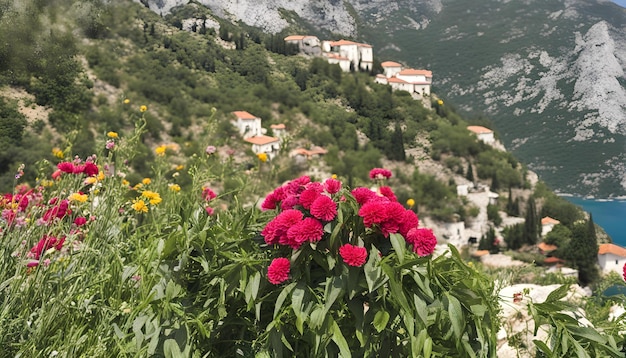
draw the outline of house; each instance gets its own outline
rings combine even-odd
[[[286,128],[285,124],[281,123],[279,124],[274,124],[270,125],[270,127],[272,130],[272,132],[275,137],[282,138],[285,136],[286,132]]]
[[[601,269],[603,273],[607,273],[613,271],[622,274],[623,272],[623,268],[626,263],[626,248],[613,244],[600,244],[598,252],[598,262]]]
[[[468,126],[467,129],[478,137],[478,139],[487,144],[491,144],[495,143],[494,132],[491,130],[485,127],[481,126]]]
[[[290,154],[290,157],[303,157],[307,159],[318,157],[327,153],[327,152],[328,151],[321,147],[316,146],[309,149],[301,148],[297,148],[293,150]]]
[[[261,119],[245,111],[235,111],[231,113],[235,116],[235,120],[231,121],[238,130],[240,134],[244,139],[250,137],[258,136],[262,135]]]
[[[321,55],[321,44],[320,40],[316,36],[304,35],[292,35],[284,38],[284,41],[289,44],[297,45],[300,52],[309,55],[317,56]]]
[[[383,72],[383,77],[388,78],[393,77],[401,71],[402,71],[403,66],[399,63],[391,61],[386,61],[381,63],[381,67],[383,68],[384,74]]]
[[[371,70],[373,66],[373,50],[371,45],[367,44],[359,43],[342,39],[338,41],[322,41],[322,51],[326,54],[332,53],[343,58],[347,58],[350,62],[350,66],[347,71],[354,69],[359,69],[367,71]],[[329,64],[331,57],[327,56],[329,59]]]
[[[457,196],[461,197],[462,196],[467,196],[469,192],[469,184],[461,184],[456,186]]]
[[[541,254],[545,255],[559,248],[555,245],[548,244],[542,241],[542,242],[537,245],[537,247],[539,250]]]
[[[560,224],[560,221],[547,216],[541,219],[542,230],[541,235],[542,237],[546,235],[552,230],[554,226]]]
[[[339,64],[340,68],[345,72],[350,72],[352,63],[350,59],[334,53],[323,53],[326,58],[329,64]]]
[[[411,92],[417,93],[423,95],[430,95],[430,89],[432,82],[432,72],[427,70],[409,69],[402,69],[400,72],[396,73],[395,77],[413,85],[413,89]]]
[[[260,135],[256,136],[250,137],[243,139],[247,142],[252,144],[252,150],[255,154],[266,153],[271,160],[277,154],[280,149],[280,140],[281,139],[264,135]]]

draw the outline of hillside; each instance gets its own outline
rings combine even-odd
[[[488,115],[501,133],[504,144],[552,186],[562,191],[583,195],[618,196],[626,194],[623,150],[626,131],[626,96],[624,70],[626,66],[626,10],[608,1],[453,1],[427,1],[371,2],[351,1],[339,3],[330,2],[320,7],[314,3],[286,1],[240,2],[200,1],[216,13],[272,32],[301,30],[304,24],[312,24],[325,34],[336,33],[373,44],[379,59],[400,61],[410,66],[427,68],[435,72],[436,91],[446,94],[449,101],[471,116]],[[147,1],[152,10],[167,13],[178,1]]]

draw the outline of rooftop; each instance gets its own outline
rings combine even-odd
[[[467,129],[472,132],[478,134],[484,134],[493,133],[493,131],[485,127],[481,126],[468,126]]]
[[[546,252],[550,252],[556,250],[558,247],[555,245],[548,244],[544,242],[542,242],[537,245],[537,246],[541,251]]]
[[[255,116],[246,111],[235,111],[233,112],[232,112],[237,118],[242,119],[247,119],[251,120],[259,118]]]
[[[609,254],[613,254],[617,256],[626,257],[626,248],[613,244],[600,244],[599,247],[598,254],[600,255]]]
[[[243,139],[247,142],[258,145],[262,145],[280,141],[279,140],[278,138],[277,138],[264,135],[259,135],[261,136],[248,137],[250,138]]]
[[[401,71],[397,74],[400,75],[409,76],[422,75],[426,77],[432,77],[432,71],[425,70],[411,69],[405,69]]]
[[[362,47],[372,47],[371,45],[367,44],[359,43],[342,39],[343,40],[335,41],[331,41],[330,44],[331,47],[340,46],[356,45]]]
[[[381,65],[383,67],[401,67],[403,66],[399,63],[391,61],[384,61],[386,62],[382,62]]]
[[[286,128],[285,124],[281,123],[279,124],[274,124],[270,125],[270,128],[275,129],[284,129]]]
[[[560,221],[555,219],[548,216],[545,217],[541,219],[541,224],[544,225],[548,225],[550,224],[555,225],[560,224]]]

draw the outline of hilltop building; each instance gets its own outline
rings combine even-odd
[[[322,52],[321,48],[321,44],[320,40],[316,36],[304,35],[292,35],[284,38],[284,41],[289,44],[297,45],[300,52],[301,53],[314,56],[320,56]]]
[[[626,248],[613,244],[600,244],[598,252],[598,262],[601,269],[603,273],[607,273],[613,271],[622,274],[623,267],[626,263]]]
[[[231,113],[236,117],[231,122],[238,130],[244,141],[252,144],[252,150],[255,154],[266,153],[271,160],[280,150],[281,139],[265,135],[265,131],[261,126],[261,119],[245,111],[235,111]],[[285,125],[277,125],[277,128],[272,127],[273,130],[277,130],[284,135]]]
[[[390,85],[393,90],[403,90],[422,97],[430,95],[432,82],[432,72],[427,70],[405,68],[399,63],[391,61],[386,61],[380,64],[383,68],[384,73],[376,76],[375,81],[377,83]]]
[[[231,121],[231,122],[238,130],[240,134],[244,139],[255,136],[262,135],[261,119],[253,115],[246,111],[235,111],[231,113],[235,116],[235,120]]]
[[[327,56],[327,58],[335,60],[337,55],[338,56],[343,59],[348,59],[350,64],[348,71],[353,70],[359,70],[370,71],[373,67],[373,49],[371,45],[362,43],[359,43],[342,39],[338,41],[322,41],[322,51],[326,54],[330,54],[334,56]]]
[[[541,219],[542,230],[541,235],[543,237],[545,237],[556,225],[560,224],[560,221],[552,218],[548,216],[547,216]]]
[[[265,153],[268,155],[269,159],[273,159],[280,150],[280,138],[271,137],[266,135],[261,135],[243,139],[247,142],[252,144],[252,151],[256,154]]]
[[[492,130],[482,126],[468,126],[467,129],[478,137],[478,139],[487,144],[494,144],[495,142],[494,132]]]

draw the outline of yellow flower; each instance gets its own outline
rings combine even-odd
[[[440,106],[444,104],[443,100],[439,99],[437,102],[438,105]]]
[[[167,148],[167,146],[163,145],[159,145],[155,150],[156,155],[159,156],[164,156],[166,152]]]
[[[110,130],[107,134],[107,137],[112,138],[118,138],[118,133],[111,131]]]
[[[82,194],[77,192],[70,195],[69,199],[72,201],[76,202],[83,203],[87,201],[88,197],[86,194]]]
[[[122,181],[122,185],[125,186],[129,186],[129,184],[130,184],[128,180],[124,179]]]
[[[170,183],[171,184],[168,184],[169,189],[174,192],[179,192],[181,189],[179,185],[178,184],[174,184]]]
[[[138,199],[136,199],[134,200],[133,201],[132,207],[135,211],[140,212],[144,212],[144,213],[148,212],[149,209],[148,208],[145,204],[144,200]]]
[[[338,176],[336,174],[332,174],[331,177],[333,179],[337,179]]]
[[[257,155],[258,159],[262,162],[267,162],[268,158],[268,155],[265,153],[258,153]]]
[[[151,183],[151,179],[149,178],[144,178],[142,181],[143,184],[145,185],[149,185]]]
[[[129,104],[130,102],[131,101],[127,98],[125,99],[124,99],[123,103],[125,104]]]
[[[88,177],[84,180],[84,184],[87,185],[95,184],[98,180],[96,177]]]
[[[142,183],[138,183],[132,188],[135,190],[139,189],[143,187],[143,184]]]
[[[155,192],[147,190],[146,190],[142,192],[142,196],[149,200],[149,203],[152,205],[158,205],[162,200],[159,194]]]
[[[64,154],[62,150],[60,148],[56,147],[55,146],[52,150],[52,154],[56,157],[62,159],[64,158]]]
[[[184,165],[180,165],[176,166],[175,170],[178,171],[182,170],[183,168],[184,170]]]
[[[140,112],[146,112],[147,110],[147,106],[143,105],[141,106],[140,107]]]
[[[41,186],[45,187],[49,187],[53,186],[54,182],[55,181],[49,180],[44,180],[46,179],[42,180],[41,179],[41,183],[40,181]]]
[[[406,202],[407,206],[410,208],[412,208],[415,204],[415,200],[411,198],[409,198]]]
[[[97,176],[97,180],[101,181],[105,179],[105,176],[104,171],[100,170]]]

